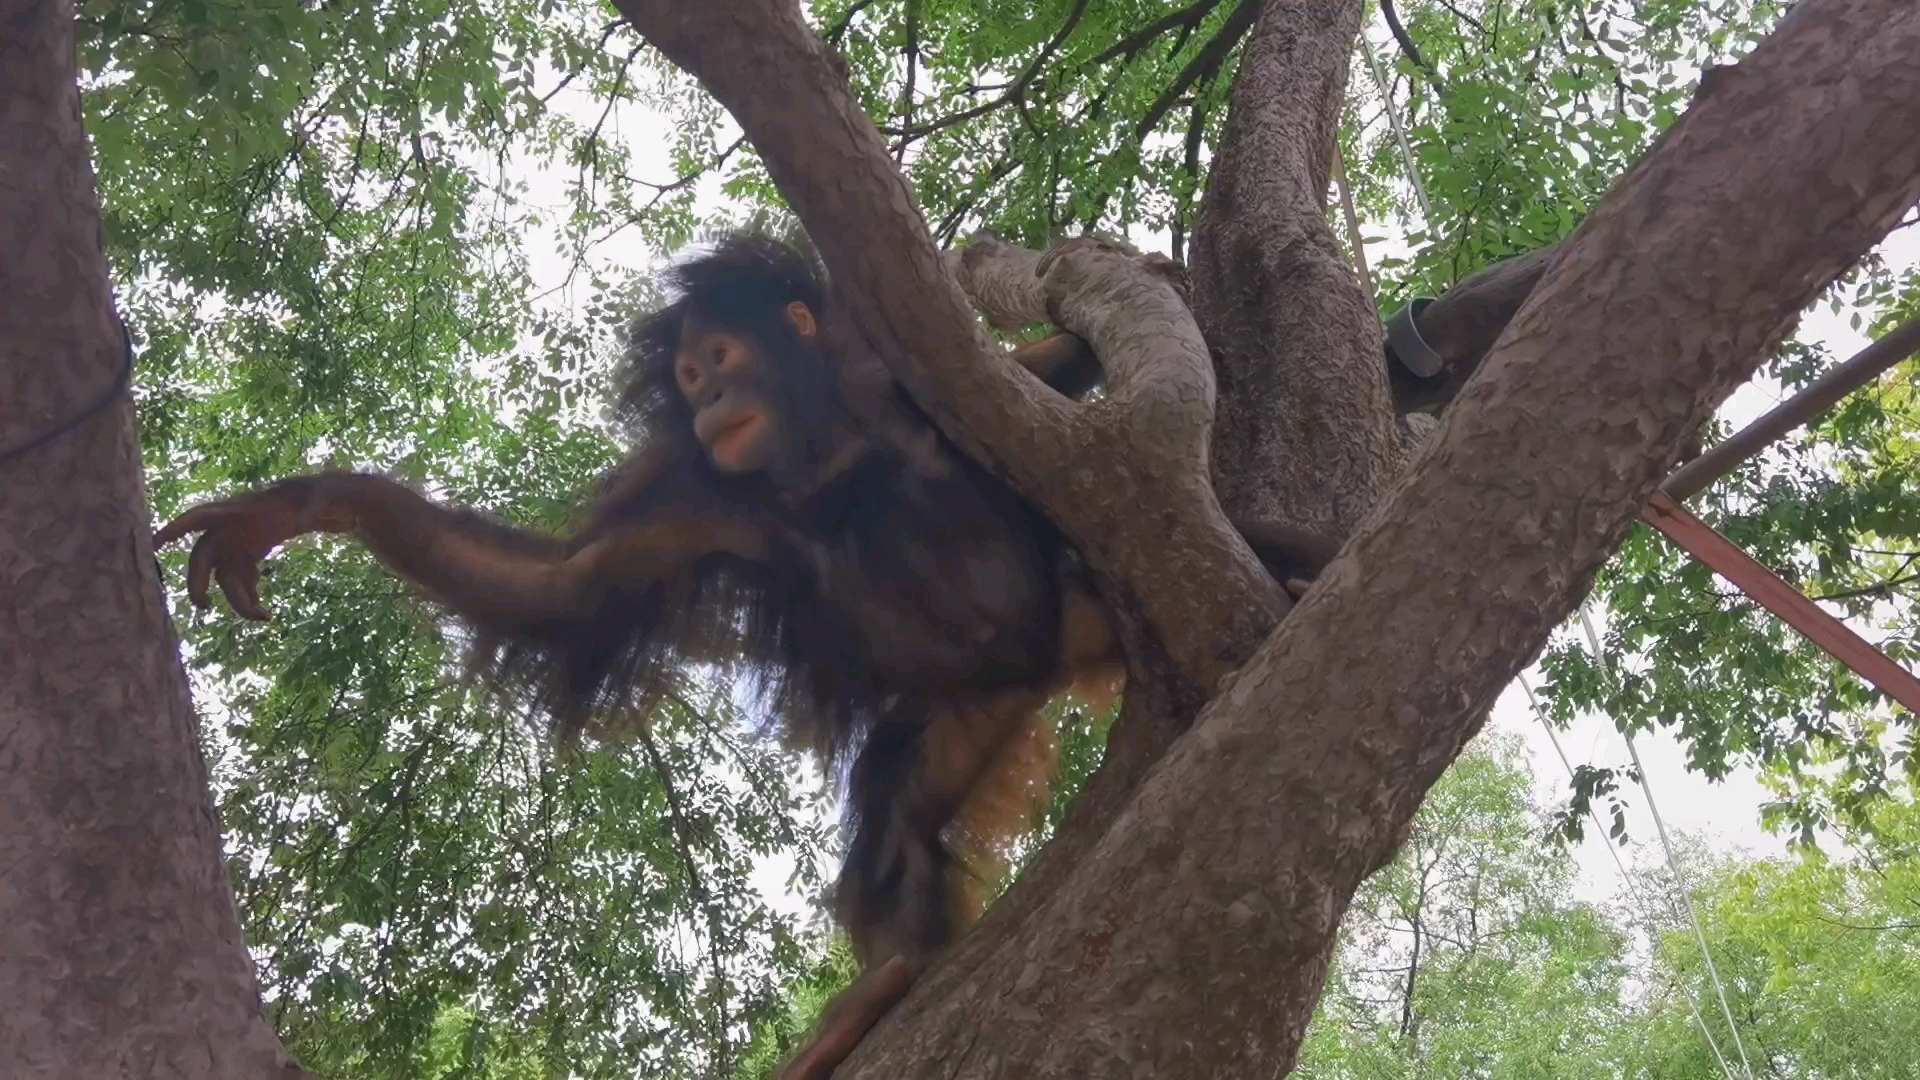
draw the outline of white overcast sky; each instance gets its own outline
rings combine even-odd
[[[1784,852],[1784,843],[1759,828],[1758,807],[1768,797],[1751,770],[1741,769],[1723,782],[1712,783],[1684,768],[1684,751],[1670,735],[1653,731],[1635,739],[1653,791],[1669,827],[1722,849],[1737,848],[1756,855]],[[1499,700],[1489,730],[1515,732],[1524,737],[1531,752],[1539,800],[1547,806],[1564,801],[1567,775],[1517,682]],[[663,182],[673,177],[666,154],[672,128],[664,116],[631,105],[615,114],[607,127],[633,149],[632,176]],[[1629,759],[1625,743],[1606,717],[1581,716],[1560,740],[1573,764],[1625,765]],[[1572,853],[1579,867],[1579,893],[1594,899],[1614,895],[1621,881],[1602,837],[1589,827],[1587,839]],[[573,258],[550,229],[525,237],[537,293],[561,285]],[[1868,342],[1846,324],[1851,308],[1837,315],[1822,307],[1803,322],[1802,339],[1824,342],[1836,360],[1850,355]],[[563,174],[524,163],[514,166],[515,176],[528,184],[528,200],[556,211],[548,220],[564,217]],[[1632,844],[1623,855],[1633,864],[1659,860],[1652,822],[1638,790],[1626,791]],[[1777,387],[1754,384],[1740,390],[1720,413],[1738,426],[1780,401]],[[649,261],[645,246],[632,234],[599,245],[590,258],[597,264],[643,266]],[[1896,232],[1883,251],[1897,270],[1920,262],[1920,228]],[[759,879],[781,908],[792,910],[801,900],[786,893],[787,860],[770,863]],[[583,127],[594,124],[602,104],[569,89],[554,104],[578,116]],[[1384,245],[1369,245],[1370,264],[1393,247],[1402,230],[1388,223],[1368,222],[1366,234],[1391,238]],[[728,205],[711,180],[699,186],[702,218]],[[1131,239],[1145,247],[1167,251],[1167,237],[1135,234]],[[587,297],[562,290],[551,301],[571,307]],[[1371,34],[1382,48],[1388,39],[1377,25]],[[1525,676],[1537,689],[1542,681],[1536,669]],[[729,141],[738,131],[722,133]]]

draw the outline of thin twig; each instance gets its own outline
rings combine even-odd
[[[543,107],[551,103],[553,99],[576,79],[586,69],[586,65],[582,64],[564,75],[552,89],[539,97],[538,101]],[[598,49],[603,51],[615,32],[630,25],[625,18],[611,21],[603,30],[598,43]]]
[[[907,0],[906,26],[907,56],[905,79],[901,101],[901,126],[903,130],[911,129],[913,124],[915,89],[919,56],[919,14],[917,0]],[[896,165],[904,164],[904,158],[910,140],[902,137],[895,148]]]
[[[1089,0],[1076,0],[1075,5],[1062,26],[1023,71],[1000,96],[991,101],[935,119],[917,127],[910,125],[878,128],[883,135],[900,137],[905,142],[914,141],[1017,102],[1081,21],[1089,5]]]
[[[1205,106],[1206,94],[1195,94],[1187,132],[1182,167],[1187,176],[1189,185],[1198,185],[1199,154],[1203,141],[1208,114]],[[1171,226],[1171,257],[1177,262],[1184,262],[1184,247],[1187,216],[1191,210],[1193,186],[1189,186],[1182,192]]]
[[[1426,75],[1436,93],[1444,92],[1444,85],[1437,71],[1421,56],[1415,43],[1403,25],[1394,6],[1393,0],[1379,0],[1384,18],[1392,34],[1409,60]]]
[[[1858,924],[1840,920],[1829,919],[1819,915],[1813,915],[1814,920],[1830,925],[1846,929],[1862,931],[1887,931],[1920,930],[1920,922],[1899,921],[1880,924]]]
[[[710,937],[709,950],[715,982],[717,1022],[716,1031],[722,1067],[715,1072],[725,1076],[730,1070],[728,1060],[731,1050],[726,1032],[729,1022],[725,1001],[728,983],[722,963],[719,918],[714,897],[699,871],[691,850],[691,826],[672,780],[671,771],[653,736],[650,725],[639,726],[639,741],[651,767],[659,777],[673,824],[674,841],[687,873],[689,884],[698,903],[707,910]]]
[[[1177,28],[1189,30],[1198,25],[1218,6],[1221,0],[1199,0],[1189,6],[1166,15],[1123,39],[1091,60],[1092,65],[1101,65],[1116,59],[1131,59],[1166,32]]]
[[[826,41],[837,47],[850,27],[853,20],[859,13],[871,5],[875,0],[858,0],[849,7],[840,20],[823,35]]]
[[[1151,105],[1134,128],[1135,141],[1142,140],[1155,129],[1167,113],[1193,84],[1216,73],[1231,51],[1252,26],[1261,8],[1257,0],[1243,0],[1227,18],[1214,38],[1210,40]]]

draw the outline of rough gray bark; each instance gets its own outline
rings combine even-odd
[[[120,392],[109,407],[27,454],[0,461],[0,1076],[252,1080],[306,1075],[289,1061],[261,1014],[257,985],[224,870],[194,714],[155,572],[131,402]],[[126,356],[109,293],[95,189],[78,105],[69,2],[0,0],[0,455],[80,413],[113,386]]]
[[[1405,438],[1390,404],[1379,319],[1333,234],[1325,207],[1351,49],[1360,26],[1361,0],[1266,0],[1236,70],[1222,143],[1214,156],[1194,233],[1191,262],[1194,313],[1213,351],[1222,398],[1213,441],[1215,485],[1222,503],[1234,514],[1285,520],[1341,537],[1351,530],[1401,468]]]
[[[1329,417],[1302,414],[1306,460],[1342,471],[1342,491],[1315,492],[1301,473],[1244,496],[1284,510],[1324,495],[1327,520],[1360,521],[1344,552],[1302,603],[1100,827],[1069,838],[1083,857],[1045,863],[1045,889],[1023,884],[871,1034],[840,1076],[1265,1076],[1288,1070],[1317,996],[1342,912],[1363,876],[1390,856],[1425,792],[1477,728],[1488,704],[1572,609],[1683,443],[1822,288],[1884,234],[1920,189],[1920,10],[1904,0],[1804,0],[1776,35],[1737,68],[1716,73],[1691,111],[1565,245],[1406,474],[1371,508],[1357,493],[1381,488],[1397,451],[1378,331],[1319,214],[1326,176],[1325,139],[1351,33],[1353,6],[1269,5],[1247,55],[1295,72],[1289,81],[1243,81],[1235,108],[1267,110],[1238,137],[1245,162],[1210,192],[1210,229],[1249,219],[1270,198],[1284,204],[1258,240],[1211,235],[1196,258],[1195,295],[1224,373],[1273,381],[1352,413],[1361,429],[1351,442]],[[964,321],[901,185],[791,8],[635,1],[622,7],[642,32],[704,81],[744,125],[782,188],[834,265],[917,364],[902,365],[914,394],[961,424],[1015,422],[1029,386],[983,363],[979,341],[957,350]],[[1242,462],[1289,469],[1290,432],[1249,427]],[[1011,458],[1036,438],[987,426],[981,440],[1030,486],[1043,474]],[[1227,251],[1260,259],[1260,304],[1291,306],[1284,321],[1234,288]],[[1150,511],[1121,526],[1150,536],[1162,523]],[[1111,550],[1126,538],[1075,532],[1076,540]],[[1279,156],[1278,178],[1258,175],[1254,157]],[[1061,492],[1028,488],[1058,514]]]

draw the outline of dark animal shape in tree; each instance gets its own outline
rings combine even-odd
[[[864,970],[788,1075],[823,1076],[980,910],[975,886],[1047,795],[1054,736],[1041,706],[1069,688],[1093,699],[1119,690],[1125,661],[1088,571],[1047,518],[939,434],[860,338],[809,252],[742,234],[669,273],[677,300],[637,321],[630,334],[620,411],[637,432],[639,450],[605,480],[573,536],[550,537],[432,502],[385,475],[340,472],[303,476],[190,510],[160,530],[158,545],[198,532],[188,565],[189,597],[204,609],[214,579],[241,616],[267,619],[258,595],[258,562],[277,545],[309,532],[352,533],[395,573],[456,613],[479,633],[479,669],[499,691],[548,715],[564,741],[621,716],[642,718],[691,664],[718,663],[762,678],[787,736],[845,774],[849,845],[832,904]],[[1098,362],[1080,338],[1057,333],[1011,354],[1056,390],[1077,396],[1098,380]],[[1241,526],[1274,575],[1298,591],[1333,554],[1333,546],[1282,526]]]

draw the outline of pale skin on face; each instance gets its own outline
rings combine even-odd
[[[675,381],[682,394],[695,409],[694,431],[716,467],[726,472],[749,472],[769,468],[779,453],[773,400],[757,382],[764,359],[760,349],[740,334],[722,329],[708,329],[689,326],[675,360]],[[784,315],[799,337],[811,341],[818,329],[813,314],[804,303],[796,301],[787,305]]]

